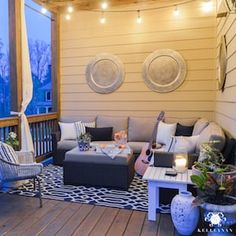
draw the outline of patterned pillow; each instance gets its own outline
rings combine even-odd
[[[19,163],[17,154],[16,153],[13,148],[9,145],[2,142],[0,142],[0,158],[6,161],[17,164]]]
[[[86,129],[85,127],[95,128],[95,122],[90,122],[86,123],[79,121],[74,123],[75,125],[77,137],[78,137],[82,134],[85,134],[86,133]]]

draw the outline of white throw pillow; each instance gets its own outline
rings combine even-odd
[[[75,121],[75,125],[76,133],[77,137],[78,137],[82,134],[85,134],[86,133],[86,129],[85,127],[95,128],[95,122],[89,122],[87,123],[80,121],[76,122]]]
[[[61,132],[61,141],[64,140],[73,140],[77,139],[76,131],[75,126],[75,124],[73,123],[67,123],[59,122],[59,124]]]
[[[199,119],[198,119],[196,123],[195,122],[193,132],[192,134],[193,136],[200,135],[201,132],[209,125],[209,121],[207,119],[203,118]]]
[[[194,153],[196,148],[197,142],[199,138],[199,135],[195,136],[189,136],[191,137],[183,136],[173,136],[169,142],[168,147],[166,147],[166,151],[171,152],[178,153],[176,152],[181,152]]]
[[[176,129],[177,123],[172,124],[168,124],[161,121],[160,122],[158,126],[157,131],[156,141],[157,143],[167,145],[172,136],[174,136],[174,135],[176,131]]]

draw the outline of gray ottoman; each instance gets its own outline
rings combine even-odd
[[[70,151],[67,152],[63,164],[64,184],[77,185],[108,187],[118,189],[128,190],[130,184],[134,176],[134,165],[135,159],[133,155],[120,154],[113,159],[102,153],[97,153],[91,150],[83,152],[79,151],[78,146]]]

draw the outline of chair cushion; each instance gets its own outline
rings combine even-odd
[[[96,121],[96,127],[98,128],[109,127],[113,127],[113,136],[111,137],[114,137],[114,133],[119,132],[117,131],[125,130],[125,132],[128,128],[128,117],[124,117],[110,116],[106,116],[98,115]]]
[[[198,119],[194,126],[193,132],[192,135],[200,135],[201,132],[208,126],[209,122],[207,119],[203,118],[199,119]]]
[[[197,144],[196,151],[199,152],[201,144],[206,143],[204,142],[215,141],[219,141],[213,145],[213,146],[221,151],[223,150],[225,142],[225,135],[221,127],[215,123],[213,122],[212,122],[200,133],[199,138]]]
[[[78,145],[76,140],[62,140],[63,141],[59,141],[57,144],[57,149],[60,150],[70,150],[77,146]]]
[[[194,126],[185,126],[178,123],[177,122],[177,126],[175,136],[192,136],[192,134]]]
[[[128,136],[128,141],[131,142],[136,142],[134,141],[141,142],[149,142],[151,138],[153,131],[154,128],[157,121],[156,117],[129,117]]]
[[[18,161],[18,157],[16,153],[13,148],[9,145],[2,142],[0,142],[0,158],[8,162],[15,163],[13,164],[17,164],[19,163]]]
[[[97,128],[86,127],[86,133],[89,133],[91,136],[91,141],[111,141],[112,139],[112,137],[113,127],[109,127]]]

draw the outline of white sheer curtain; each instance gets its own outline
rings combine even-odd
[[[12,112],[12,114],[16,114],[20,116],[21,124],[21,151],[27,151],[34,152],[34,147],[30,130],[29,124],[27,118],[25,114],[26,109],[32,98],[33,94],[33,86],[31,70],[29,54],[28,40],[27,33],[25,14],[25,0],[20,0],[21,2],[21,33],[22,55],[22,98],[21,111],[19,112]]]

